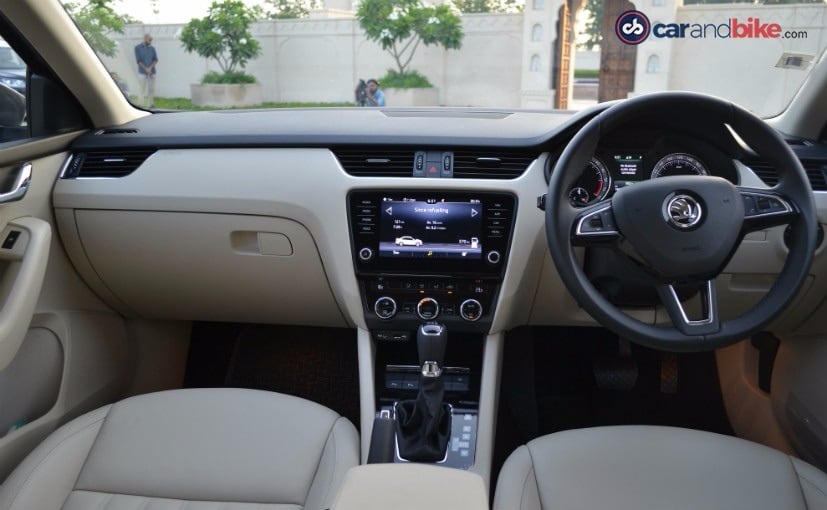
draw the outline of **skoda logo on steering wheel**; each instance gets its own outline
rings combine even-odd
[[[702,218],[702,210],[701,205],[696,199],[689,195],[681,194],[673,197],[667,201],[665,209],[666,217],[670,225],[682,230],[688,230],[698,225]]]
[[[636,45],[641,43],[649,37],[651,25],[647,16],[640,11],[630,10],[622,13],[617,19],[615,26],[615,30],[616,34],[621,41],[630,45]]]

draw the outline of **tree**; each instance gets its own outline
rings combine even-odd
[[[74,2],[68,2],[63,5],[74,21],[85,38],[97,54],[109,57],[117,56],[117,43],[107,36],[111,33],[124,33],[124,25],[138,21],[126,15],[118,15],[112,6],[114,0],[88,0],[84,5]]]
[[[356,16],[368,39],[379,43],[393,58],[396,64],[398,75],[403,76],[409,72],[409,65],[419,45],[437,45],[447,49],[460,49],[463,36],[460,18],[449,5],[424,6],[419,0],[363,0],[359,6]]]
[[[310,11],[320,8],[322,4],[322,0],[264,0],[268,6],[265,10],[267,19],[292,19],[305,18],[309,15]]]
[[[524,3],[513,0],[452,0],[455,7],[462,13],[516,13],[523,12],[524,8]]]
[[[254,7],[247,7],[242,0],[225,0],[212,2],[206,17],[199,19],[193,19],[183,28],[180,39],[184,48],[189,53],[195,52],[202,57],[212,59],[217,62],[223,74],[212,73],[205,76],[204,82],[239,83],[249,83],[255,79],[243,72],[247,62],[260,54],[261,50],[260,44],[254,39],[249,26],[261,16],[261,9]]]

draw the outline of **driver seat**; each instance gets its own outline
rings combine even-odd
[[[811,465],[770,448],[734,437],[687,429],[653,426],[617,426],[570,430],[540,437],[519,448],[508,458],[501,471],[495,493],[493,510],[656,509],[712,509],[787,510],[827,508],[827,475]]]
[[[55,431],[24,460],[0,487],[0,509],[7,510],[129,510],[140,509],[169,510],[248,509],[267,510],[329,509],[347,470],[359,464],[359,443],[356,429],[348,420],[320,405],[292,396],[256,390],[219,388],[176,390],[136,396],[85,414]]]

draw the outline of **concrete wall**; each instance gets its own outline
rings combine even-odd
[[[377,44],[365,39],[356,19],[350,18],[328,18],[319,15],[303,20],[281,20],[256,23],[251,29],[262,47],[262,55],[247,64],[247,72],[255,76],[262,85],[264,101],[287,102],[349,102],[353,100],[353,91],[359,79],[378,78],[395,65],[392,57]],[[522,14],[469,14],[462,17],[464,36],[461,50],[444,51],[440,48],[420,46],[410,67],[424,74],[440,90],[441,104],[454,106],[521,107],[522,65],[528,65],[523,46],[524,19]],[[115,36],[121,50],[115,59],[103,59],[109,69],[118,73],[134,93],[139,89],[133,51],[145,32],[152,33],[159,58],[156,95],[162,97],[190,97],[189,84],[199,82],[205,71],[218,69],[214,63],[184,51],[178,38],[183,25],[132,25],[127,27],[124,34]],[[393,97],[388,97],[388,106],[393,105]]]
[[[653,23],[722,23],[733,17],[744,20],[749,17],[759,17],[762,22],[778,22],[784,31],[805,29],[808,33],[807,39],[649,39],[638,46],[635,94],[667,89],[696,91],[722,96],[747,107],[761,116],[771,116],[781,112],[806,78],[807,73],[803,71],[777,68],[776,64],[784,52],[799,52],[819,57],[827,44],[827,4],[771,5],[732,4],[677,6],[667,1],[666,6],[659,8],[643,8]],[[647,72],[647,64],[652,55],[659,57],[660,66],[656,72]]]

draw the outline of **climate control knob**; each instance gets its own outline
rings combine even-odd
[[[440,309],[438,302],[434,299],[427,296],[419,301],[416,307],[416,312],[419,318],[426,321],[433,320],[439,315]]]
[[[495,250],[492,250],[488,252],[486,256],[486,260],[489,264],[494,265],[498,265],[501,260],[501,255],[499,251]]]
[[[459,311],[462,318],[467,321],[474,322],[479,320],[483,313],[482,305],[475,299],[466,299],[460,306]]]
[[[385,320],[390,320],[397,314],[397,306],[395,300],[389,297],[384,296],[377,299],[374,305],[374,311],[378,318]]]

